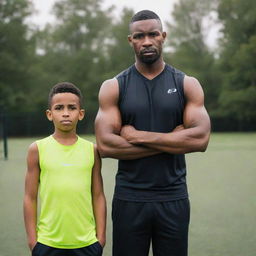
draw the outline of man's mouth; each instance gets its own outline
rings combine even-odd
[[[153,49],[149,49],[151,50],[145,50],[140,53],[145,56],[150,56],[156,54],[156,51]]]

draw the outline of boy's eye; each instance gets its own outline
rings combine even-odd
[[[55,106],[55,108],[53,109],[57,110],[61,110],[63,108],[60,106]]]

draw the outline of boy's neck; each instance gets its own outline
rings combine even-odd
[[[52,136],[53,136],[53,138],[61,144],[66,145],[72,145],[77,142],[78,137],[76,133],[63,133],[57,132],[55,131]]]

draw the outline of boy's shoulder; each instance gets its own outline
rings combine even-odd
[[[94,143],[84,138],[81,138],[79,135],[78,137],[78,141],[81,143],[79,144],[86,145],[91,148],[94,148]]]
[[[56,144],[56,141],[55,140],[52,135],[51,135],[44,138],[36,140],[33,144],[35,144],[40,148],[44,148],[45,146],[49,146],[51,143]],[[94,143],[86,139],[79,137],[81,136],[76,136],[78,137],[78,141],[77,141],[76,145],[89,148],[93,148],[95,147]],[[58,143],[57,143],[58,145],[62,145]]]
[[[52,135],[48,136],[44,138],[36,140],[34,143],[38,145],[43,144],[45,144],[50,143],[48,142],[52,140],[52,136],[50,136]]]
[[[46,137],[45,138],[36,140],[29,145],[28,150],[28,154],[38,154],[40,150],[40,148],[44,145],[48,144],[49,142],[50,136]]]

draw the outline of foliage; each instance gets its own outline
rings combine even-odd
[[[88,114],[87,119],[91,125],[90,131],[93,131],[93,122],[98,106],[98,91],[103,81],[113,77],[134,62],[134,53],[127,40],[129,21],[135,11],[131,9],[124,8],[117,17],[114,13],[114,6],[107,9],[103,9],[103,0],[56,0],[53,11],[56,21],[42,29],[32,29],[26,18],[33,13],[33,7],[30,0],[1,0],[0,8],[0,111],[4,108],[13,114],[32,112],[41,113],[47,106],[47,95],[50,87],[61,81],[69,81],[75,83],[82,91],[85,97],[85,107]],[[252,0],[177,0],[172,14],[173,22],[167,22],[167,45],[164,52],[165,61],[189,75],[196,77],[201,83],[205,93],[206,106],[213,121],[213,126],[221,130],[251,130],[255,128],[256,120],[256,74],[255,70],[256,62],[256,2]],[[221,24],[220,40],[214,49],[208,46],[207,40],[213,19],[216,23]],[[16,121],[12,126],[17,127],[20,122]]]
[[[219,91],[219,79],[218,79],[214,56],[206,42],[208,27],[205,27],[205,23],[210,19],[215,7],[215,1],[209,0],[180,0],[175,6],[172,15],[174,19],[174,23],[168,23],[169,33],[170,35],[169,40],[171,48],[174,49],[171,55],[170,62],[175,66],[183,70],[187,74],[196,77],[202,85],[206,96],[206,105],[209,110],[215,108],[217,103],[216,99]]]
[[[19,109],[26,109],[29,100],[26,96],[29,90],[28,83],[30,77],[29,68],[33,60],[34,46],[33,41],[28,36],[29,29],[25,22],[26,17],[31,13],[31,4],[26,0],[4,0],[0,2],[0,108],[15,109],[18,105]]]
[[[255,70],[256,62],[255,58],[256,50],[256,2],[254,1],[231,0],[227,1],[221,0],[218,9],[219,17],[223,24],[223,37],[221,41],[222,51],[220,61],[220,66],[222,70],[223,88],[220,94],[219,101],[221,113],[229,117],[234,116],[242,122],[256,122],[256,75]]]

